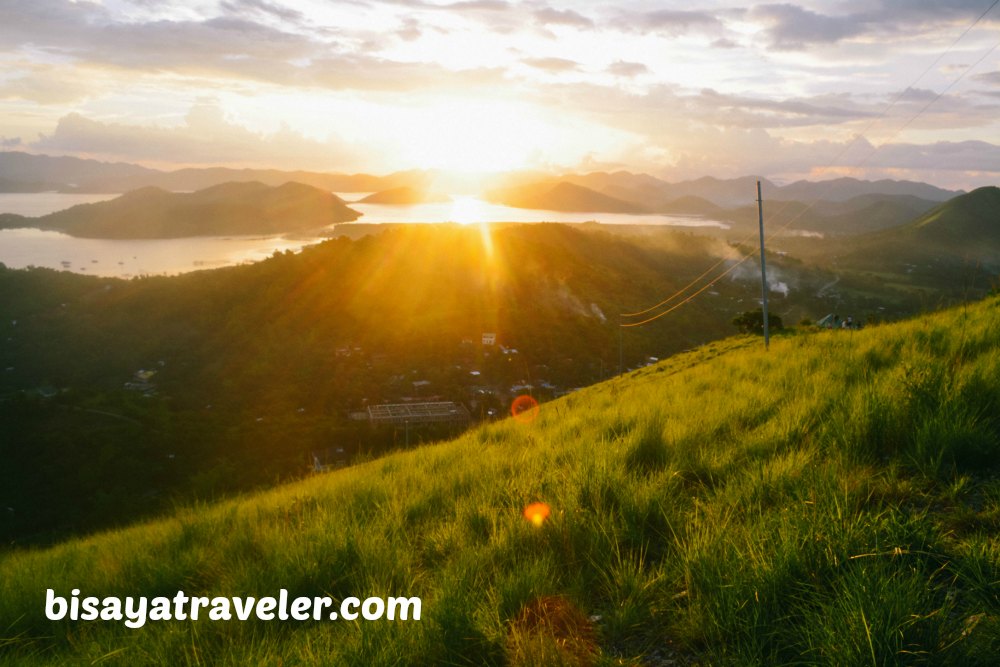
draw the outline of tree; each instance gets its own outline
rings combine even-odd
[[[740,329],[740,333],[750,333],[763,334],[763,313],[761,309],[751,311],[747,311],[741,314],[732,320],[732,324]],[[773,313],[768,313],[768,320],[769,330],[773,332],[783,329],[783,324],[781,318]]]

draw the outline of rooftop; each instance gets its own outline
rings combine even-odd
[[[408,423],[413,424],[439,422],[457,422],[468,421],[470,417],[468,411],[463,405],[448,401],[431,402],[396,404],[372,405],[368,407],[369,418],[373,424],[401,424]]]

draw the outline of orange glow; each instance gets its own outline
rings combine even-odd
[[[523,516],[535,526],[540,527],[546,521],[550,514],[550,507],[545,503],[541,502],[537,502],[528,505],[524,510]]]
[[[529,423],[535,420],[540,412],[540,408],[538,402],[532,397],[528,395],[521,395],[514,400],[511,407],[511,415],[518,421],[522,423]]]

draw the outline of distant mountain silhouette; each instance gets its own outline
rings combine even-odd
[[[900,181],[884,179],[876,181],[864,181],[852,178],[841,178],[819,182],[799,181],[777,188],[771,198],[782,200],[812,201],[818,199],[828,201],[840,202],[866,195],[881,195],[910,196],[932,201],[941,202],[948,200],[963,192],[947,190],[924,183],[909,181]]]
[[[922,183],[884,180],[871,182],[848,178],[814,183],[801,180],[788,186],[779,186],[766,179],[760,179],[766,211],[781,210],[780,223],[794,219],[793,228],[830,234],[856,234],[884,229],[904,224],[938,204],[961,193]],[[595,210],[617,211],[630,207],[635,210],[668,214],[700,215],[736,223],[756,223],[756,177],[725,179],[710,177],[672,183],[648,175],[619,171],[560,176],[560,180],[617,200],[617,206]],[[547,189],[553,187],[554,179],[544,179],[515,188],[493,191],[494,200],[527,208],[542,204],[553,209]],[[780,210],[772,207],[780,201]]]
[[[48,191],[94,193],[122,193],[149,186],[153,186],[172,191],[194,191],[229,182],[258,182],[271,186],[279,186],[288,182],[297,182],[336,192],[373,192],[406,185],[422,188],[431,177],[427,172],[416,170],[394,173],[383,177],[364,174],[345,174],[267,169],[189,168],[167,172],[125,163],[110,163],[90,159],[36,155],[20,152],[0,152],[0,192],[39,192]]]
[[[42,192],[46,191],[113,192],[124,192],[126,189],[110,190],[93,185],[114,182],[138,182],[144,179],[151,179],[162,172],[127,163],[110,163],[87,159],[28,154],[23,152],[0,152],[0,192]]]
[[[403,186],[380,191],[361,199],[359,203],[402,205],[408,205],[424,203],[437,203],[450,201],[450,197],[443,194],[433,193],[423,189],[409,186]]]
[[[256,182],[222,184],[191,193],[174,193],[155,187],[147,187],[132,191],[109,201],[80,205],[37,218],[8,215],[0,216],[0,227],[33,227],[64,232],[78,237],[123,239],[154,238],[173,238],[229,234],[274,234],[318,229],[336,223],[356,220],[361,214],[347,207],[343,201],[330,192],[300,183],[290,182],[275,188]]]
[[[637,204],[612,197],[582,186],[565,181],[555,182],[548,181],[526,186],[493,191],[487,194],[487,200],[518,208],[570,212],[590,212],[635,214],[649,211]]]
[[[408,199],[405,187],[417,192],[435,191],[446,192],[463,180],[454,174],[432,170],[410,170],[381,176],[267,169],[193,168],[165,172],[125,163],[111,163],[68,157],[33,155],[21,152],[0,152],[0,192],[40,192],[121,193],[152,185],[169,191],[193,191],[229,182],[257,182],[276,187],[291,180],[334,192],[373,192],[386,199],[369,203],[418,203]],[[540,172],[521,171],[489,175],[490,200],[518,207],[577,212],[648,212],[679,213],[692,207],[692,202],[676,203],[694,196],[723,209],[751,208],[756,197],[756,176],[723,179],[710,176],[672,183],[647,174],[624,171],[553,175]],[[946,190],[925,183],[887,180],[865,181],[852,178],[842,178],[817,182],[799,181],[783,186],[762,178],[764,202],[787,201],[844,203],[863,197],[912,197],[931,202],[943,202],[963,192]],[[876,214],[878,221],[864,229],[875,229],[898,220],[899,206],[894,205]],[[717,217],[717,212],[701,205],[690,212]],[[577,186],[591,192],[580,192],[566,186]],[[469,189],[475,178],[459,186]],[[825,211],[822,216],[839,215]]]

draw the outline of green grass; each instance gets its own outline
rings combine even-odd
[[[336,665],[641,665],[646,664],[753,665],[994,665],[1000,645],[1000,299],[889,326],[778,337],[766,354],[750,337],[726,340],[544,405],[535,423],[507,421],[477,428],[455,441],[405,452],[238,500],[180,510],[166,519],[34,551],[13,552],[0,559],[0,660],[9,664]],[[115,622],[48,622],[42,613],[46,587],[65,595],[76,586],[86,595],[269,595],[284,587],[293,595],[421,596],[424,616],[420,622],[159,622],[132,631]],[[550,504],[553,515],[538,529],[522,518],[522,508],[536,500]]]

